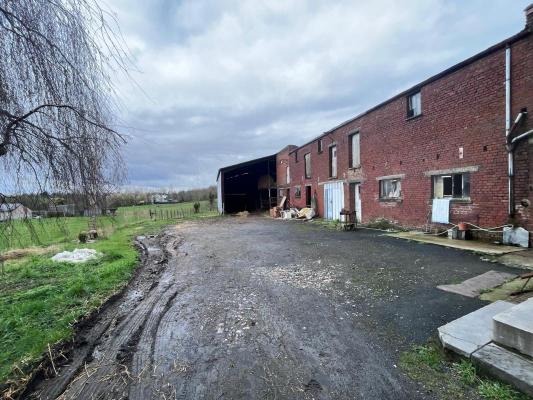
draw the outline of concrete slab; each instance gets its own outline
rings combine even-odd
[[[398,233],[391,233],[387,235],[392,237],[416,241],[424,243],[433,244],[453,248],[470,251],[483,254],[492,255],[501,255],[509,253],[524,251],[526,250],[525,248],[512,246],[500,245],[470,240],[455,240],[444,237],[425,234],[421,232],[400,232]]]
[[[485,273],[469,279],[459,284],[443,285],[436,286],[440,289],[449,292],[455,293],[472,298],[477,297],[482,293],[488,289],[495,288],[516,277],[516,275],[492,270]]]
[[[521,356],[493,343],[490,343],[472,354],[471,360],[480,368],[492,375],[516,387],[528,395],[533,396],[533,361]]]
[[[502,312],[494,316],[493,321],[493,340],[498,343],[508,347],[514,348],[523,354],[533,357],[533,298],[524,302]]]
[[[444,347],[466,357],[470,357],[472,353],[478,350],[492,341],[493,331],[493,324],[492,320],[494,316],[514,306],[514,304],[504,301],[497,301],[438,328],[439,338]]]
[[[508,266],[524,268],[529,269],[533,269],[533,250],[529,249],[528,250],[521,252],[510,253],[502,256],[497,259],[500,263]]]

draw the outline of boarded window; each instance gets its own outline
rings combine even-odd
[[[300,198],[301,196],[301,186],[295,186],[295,196],[296,198]]]
[[[349,140],[350,153],[349,155],[350,167],[352,168],[356,168],[360,166],[360,137],[359,133],[355,133],[355,134],[350,135]]]
[[[396,199],[401,197],[401,179],[384,179],[379,181],[380,187],[380,199]]]
[[[308,153],[304,155],[305,169],[305,177],[307,178],[311,178],[311,155],[312,154]]]
[[[337,177],[337,149],[336,145],[334,145],[329,147],[329,167],[330,177]]]
[[[421,115],[421,94],[419,91],[408,96],[408,102],[407,117],[409,118]]]
[[[461,174],[456,174],[433,176],[433,198],[469,198],[470,194],[470,177],[468,173]]]
[[[289,184],[290,184],[290,167],[288,166],[286,166],[286,183]]]

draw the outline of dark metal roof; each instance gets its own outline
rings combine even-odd
[[[241,163],[228,166],[220,168],[218,171],[217,178],[217,182],[218,180],[221,172],[226,172],[250,165],[257,163],[266,161],[271,158],[275,158],[277,154],[275,154],[267,156],[256,159],[246,161]]]
[[[303,147],[308,145],[321,138],[346,125],[376,110],[397,99],[419,90],[424,86],[438,80],[463,68],[497,51],[502,49],[531,34],[531,31],[526,27],[525,29],[514,35],[502,41],[467,59],[462,61],[435,75],[413,86],[376,105],[352,118],[341,123],[295,149],[289,152],[292,153]]]

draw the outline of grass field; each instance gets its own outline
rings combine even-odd
[[[132,241],[134,236],[157,232],[161,227],[187,219],[211,217],[216,216],[217,212],[210,212],[207,204],[203,204],[199,214],[186,213],[185,218],[175,219],[158,218],[150,217],[150,206],[119,209],[115,218],[99,217],[97,221],[100,238],[96,242],[83,245],[76,241],[79,232],[88,228],[88,218],[80,217],[54,219],[32,220],[32,226],[16,220],[9,232],[5,226],[0,241],[0,255],[8,249],[17,249],[17,257],[4,262],[0,282],[0,383],[21,380],[40,359],[50,345],[70,337],[73,333],[72,322],[99,306],[111,295],[119,290],[128,282],[138,261],[138,255]],[[70,250],[82,247],[94,248],[103,254],[102,258],[83,264],[56,263],[50,260],[50,256],[61,250]],[[38,254],[23,249],[31,246],[42,246]],[[192,202],[173,206],[192,209]],[[164,205],[169,210],[170,205]]]

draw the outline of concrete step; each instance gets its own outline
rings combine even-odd
[[[497,343],[517,350],[521,353],[533,358],[533,298],[530,299],[513,307],[501,312],[494,316],[493,321],[493,340]]]
[[[443,285],[436,286],[439,289],[469,297],[477,297],[486,290],[499,286],[516,277],[516,275],[504,272],[491,270],[466,280],[459,284]]]
[[[493,337],[493,317],[498,314],[514,306],[514,304],[506,301],[497,301],[438,328],[439,338],[444,347],[466,357],[470,357],[472,353],[491,342]]]
[[[528,395],[533,396],[533,361],[527,358],[512,352],[494,343],[490,343],[473,353],[471,359],[473,363],[490,374],[516,387]]]

